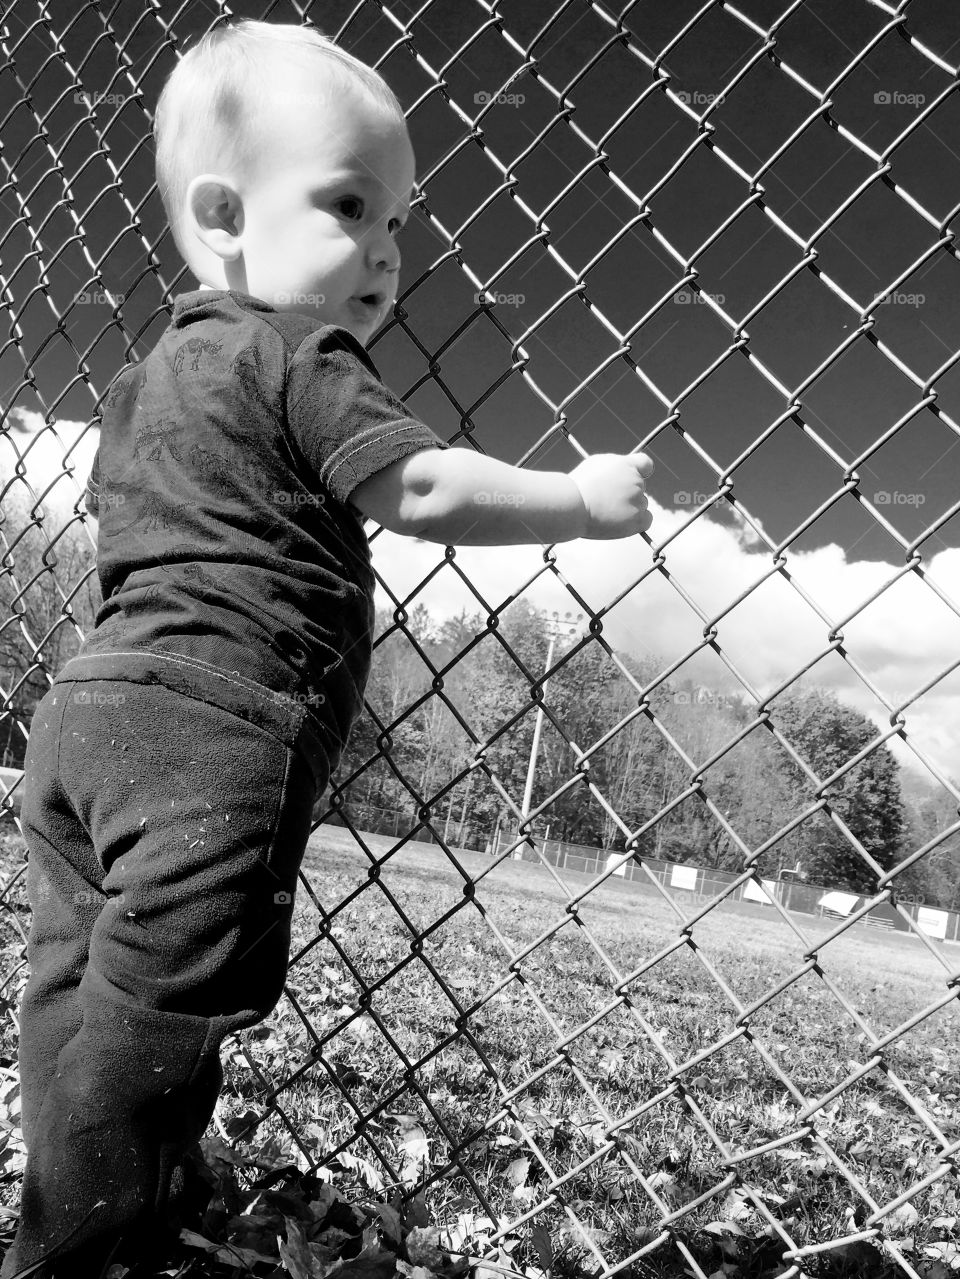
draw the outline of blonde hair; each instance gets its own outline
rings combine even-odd
[[[267,96],[277,97],[277,89],[265,91],[278,56],[287,51],[291,57],[314,54],[323,58],[325,75],[315,98],[335,94],[350,85],[366,91],[376,103],[403,119],[403,110],[397,98],[379,73],[334,43],[314,27],[243,20],[234,24],[218,23],[181,57],[164,84],[156,108],[153,126],[158,187],[173,236],[181,255],[185,257],[181,228],[183,204],[189,182],[196,174],[226,166],[247,177],[253,174],[264,151],[256,124],[257,105]]]

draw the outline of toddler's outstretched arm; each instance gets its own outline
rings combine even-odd
[[[646,454],[597,454],[584,460],[570,473],[537,471],[517,467],[466,449],[427,448],[395,462],[358,485],[349,499],[362,513],[394,532],[451,545],[500,545],[524,543],[556,543],[581,537],[606,539],[623,537],[646,530],[651,522],[645,495],[645,480],[653,471],[653,462]]]

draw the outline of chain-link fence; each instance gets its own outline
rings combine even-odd
[[[81,497],[103,395],[122,364],[143,358],[167,323],[172,295],[194,285],[175,254],[153,181],[150,111],[178,50],[222,16],[312,21],[385,75],[408,111],[420,181],[396,313],[371,348],[385,381],[446,439],[526,465],[568,470],[586,453],[643,449],[655,456],[653,529],[628,543],[483,555],[372,536],[383,610],[367,710],[324,804],[303,874],[288,989],[268,1038],[253,1031],[231,1047],[219,1134],[283,1151],[291,1162],[376,1192],[422,1193],[449,1246],[484,1255],[493,1274],[945,1274],[960,1258],[956,1164],[960,1143],[956,950],[919,915],[958,907],[958,622],[956,213],[960,210],[959,19],[951,2],[606,0],[208,4],[14,0],[2,17],[0,251],[9,335],[0,351],[0,681],[8,861],[5,891],[7,1066],[12,1067],[27,915],[14,813],[31,710],[92,622],[99,595]],[[807,918],[792,899],[804,873],[842,897],[841,909]],[[548,848],[557,840],[609,850],[574,878]],[[540,610],[580,613],[556,650]],[[3,1146],[6,1189],[16,1192],[15,1117]],[[904,934],[882,939],[857,924],[893,915]]]

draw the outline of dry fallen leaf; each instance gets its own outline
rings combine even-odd
[[[554,1260],[554,1255],[549,1232],[542,1223],[537,1223],[531,1231],[531,1241],[537,1253],[543,1271],[551,1271]]]
[[[363,1249],[361,1253],[337,1266],[334,1272],[338,1279],[376,1279],[392,1279],[396,1271],[396,1255],[377,1242]]]
[[[401,1172],[401,1179],[404,1185],[413,1185],[422,1177],[426,1168],[429,1164],[429,1142],[425,1132],[415,1116],[394,1114],[384,1117],[395,1123],[399,1129],[398,1143],[403,1152],[404,1162]]]
[[[417,1227],[409,1231],[405,1241],[407,1254],[412,1263],[429,1267],[433,1269],[441,1269],[446,1261],[446,1256],[439,1246],[439,1228],[431,1226]]]
[[[218,1261],[235,1267],[241,1265],[249,1269],[260,1262],[275,1265],[277,1259],[249,1249],[225,1243],[218,1243],[208,1240],[203,1236],[184,1228],[180,1233],[180,1241],[190,1247],[201,1249]],[[309,1272],[303,1279],[311,1279]]]
[[[914,1228],[919,1219],[919,1212],[911,1203],[904,1203],[886,1217],[887,1228],[890,1234],[903,1235]]]

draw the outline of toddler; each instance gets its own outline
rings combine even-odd
[[[176,295],[170,324],[148,357],[122,370],[103,402],[100,442],[85,495],[88,512],[99,521],[97,564],[103,599],[94,627],[37,707],[28,743],[22,822],[28,846],[29,976],[21,1008],[19,1052],[26,1161],[18,1232],[0,1279],[40,1262],[36,1276],[82,1279],[121,1261],[139,1275],[168,1256],[183,1220],[185,1154],[208,1126],[223,1081],[218,1050],[225,1036],[266,1018],[280,998],[287,969],[294,894],[314,809],[360,712],[371,659],[374,579],[363,519],[442,544],[552,543],[580,537],[617,538],[648,529],[646,455],[596,455],[566,474],[519,469],[464,448],[450,448],[384,387],[364,346],[391,311],[398,287],[399,235],[409,215],[415,161],[400,105],[381,77],[311,28],[244,21],[215,27],[181,59],[164,86],[155,119],[158,182],[175,242],[200,287]]]

